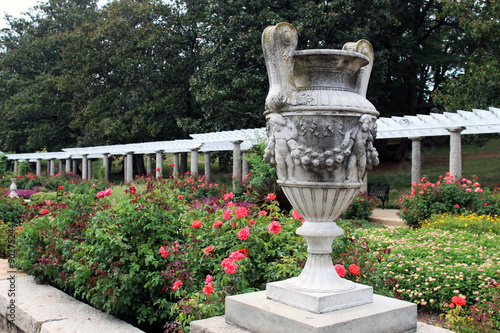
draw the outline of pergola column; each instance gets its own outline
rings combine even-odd
[[[163,150],[160,150],[155,152],[156,156],[156,176],[157,178],[162,177],[163,173]]]
[[[109,181],[110,166],[109,159],[109,153],[103,153],[103,158],[104,176],[104,180]]]
[[[51,176],[55,175],[55,160],[56,159],[52,158],[49,160],[50,168],[50,174]]]
[[[194,176],[198,175],[198,152],[200,148],[193,148],[195,149],[191,149],[191,167],[190,172],[192,176]]]
[[[246,150],[242,150],[242,176],[244,177],[248,175],[249,173],[249,164],[247,159],[246,161],[246,156],[248,152],[248,150],[244,149]]]
[[[72,162],[72,171],[76,176],[78,172],[77,173],[78,169],[77,171],[78,165],[78,161],[77,159],[73,159]]]
[[[63,172],[63,163],[62,159],[59,159],[58,167],[59,166],[58,172],[61,173]]]
[[[210,182],[211,180],[211,170],[210,157],[210,153],[209,151],[205,151],[204,154],[204,162],[205,180],[206,182]]]
[[[421,143],[423,139],[423,137],[412,137],[408,138],[412,141],[412,167],[411,180],[412,184],[415,183],[419,183],[421,179],[421,166],[422,162],[421,157]]]
[[[84,180],[88,180],[88,154],[83,154],[82,157],[82,179]]]
[[[232,141],[233,145],[233,187],[237,187],[241,182],[241,172],[242,168],[241,163],[241,146],[242,140]]]
[[[39,157],[36,162],[36,175],[40,176],[42,171],[41,160]]]
[[[461,133],[466,127],[452,127],[447,129],[450,133],[450,146],[449,171],[451,176],[459,181],[462,177],[462,169],[461,146]]]
[[[88,164],[88,178],[89,180],[93,178],[92,161],[91,157],[90,159],[89,157],[87,162]]]
[[[65,171],[67,174],[71,173],[71,164],[72,160],[71,157],[67,157],[69,158],[66,158]]]
[[[173,174],[174,176],[179,174],[179,153],[173,153],[173,161],[174,165],[173,170]]]
[[[152,174],[152,159],[151,154],[146,154],[146,173],[148,174]]]
[[[127,152],[126,155],[126,175],[125,182],[129,183],[132,182],[134,177],[133,172],[133,152]]]
[[[12,171],[17,172],[18,170],[18,160],[14,160],[14,170]]]

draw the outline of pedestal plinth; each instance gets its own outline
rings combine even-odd
[[[227,297],[226,302],[225,324],[222,317],[212,318],[208,320],[196,321],[191,324],[191,333],[329,333],[333,332],[352,333],[409,333],[417,331],[417,305],[412,303],[373,294],[373,303],[348,308],[321,314],[314,313],[267,299],[266,291],[258,292]]]

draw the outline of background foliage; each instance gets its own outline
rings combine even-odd
[[[408,2],[397,0],[357,1],[337,0],[328,1],[310,0],[251,1],[189,0],[162,1],[158,0],[116,0],[98,9],[95,0],[46,0],[35,7],[27,19],[8,18],[11,26],[0,33],[0,124],[2,130],[0,149],[4,151],[31,152],[46,149],[50,151],[69,146],[86,146],[182,138],[193,132],[215,131],[264,126],[263,103],[268,88],[267,75],[260,45],[260,36],[266,26],[288,20],[299,30],[299,48],[341,48],[344,43],[364,38],[372,41],[376,55],[368,96],[383,116],[422,113],[430,111],[482,108],[498,104],[499,44],[499,2],[487,0],[421,0]]]

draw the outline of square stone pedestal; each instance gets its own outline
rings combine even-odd
[[[405,333],[416,332],[417,326],[417,308],[416,304],[377,295],[373,295],[373,302],[371,303],[320,314],[311,312],[267,299],[265,291],[232,296],[226,298],[225,323],[221,316],[191,323],[191,333],[241,333],[245,332],[260,333],[329,333],[333,332],[352,333]]]

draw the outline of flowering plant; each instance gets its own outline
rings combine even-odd
[[[464,178],[460,180],[454,179],[448,172],[445,177],[441,176],[435,183],[428,181],[425,176],[418,183],[414,183],[411,195],[406,196],[400,199],[401,208],[399,214],[406,224],[413,228],[421,227],[421,223],[435,214],[441,214],[446,212],[461,213],[466,213],[481,210],[481,214],[500,214],[500,205],[488,205],[488,201],[493,202],[497,202],[495,194],[491,194],[488,189],[484,190],[476,179],[470,180]]]

